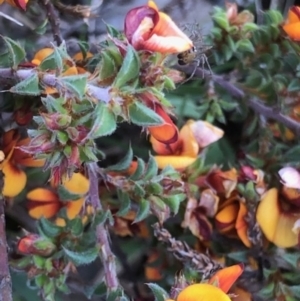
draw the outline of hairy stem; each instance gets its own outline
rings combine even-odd
[[[99,243],[101,252],[100,256],[102,260],[104,267],[106,283],[107,287],[109,291],[114,291],[120,287],[117,275],[117,270],[116,265],[115,256],[112,252],[110,245],[109,238],[109,234],[104,224],[97,225],[96,232],[97,242]],[[96,163],[89,163],[87,169],[88,167],[88,174],[90,182],[90,186],[89,195],[92,206],[97,210],[103,210],[99,197],[98,178],[98,167]]]
[[[50,24],[53,36],[56,43],[59,46],[63,41],[62,35],[60,29],[60,21],[57,15],[57,13],[54,6],[51,2],[50,0],[42,0],[41,3],[45,10],[46,10],[48,19]]]
[[[1,170],[0,173],[0,192],[1,190],[0,197],[0,301],[12,301],[12,286],[11,279],[9,271],[8,258],[7,246],[5,226],[4,203],[4,199],[2,194],[4,183],[4,175]]]

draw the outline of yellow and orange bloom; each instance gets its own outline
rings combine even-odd
[[[4,156],[3,160],[0,164],[0,169],[4,174],[4,182],[3,195],[7,197],[14,197],[18,195],[25,187],[27,179],[26,174],[22,168],[23,167],[40,167],[44,166],[44,160],[36,160],[30,155],[23,152],[19,147],[25,146],[29,144],[30,140],[29,138],[21,138],[20,133],[16,130],[11,130],[3,134],[2,146],[3,145],[2,153]]]
[[[183,169],[196,161],[198,154],[201,149],[218,140],[223,136],[224,132],[220,129],[214,126],[207,122],[203,121],[199,121],[189,120],[182,128],[179,133],[177,141],[173,143],[162,143],[156,139],[152,135],[150,140],[153,150],[158,154],[155,158],[159,168],[163,168],[170,165],[176,169]]]
[[[286,197],[292,195],[296,196],[294,200],[297,204],[299,197],[296,189],[283,190],[284,194],[279,192],[277,188],[270,188],[263,196],[258,206],[256,217],[258,223],[262,231],[268,240],[279,247],[286,248],[295,246],[299,244],[298,230],[296,231],[297,227],[295,227],[297,221],[300,217],[300,208],[291,202],[293,199],[289,199]]]
[[[300,41],[300,7],[298,6],[292,6],[289,10],[288,14],[287,19],[282,27],[285,32],[292,40],[296,41]]]
[[[157,126],[151,126],[147,128],[147,129],[151,136],[160,142],[166,144],[170,144],[176,142],[178,139],[178,128],[173,122],[170,116],[162,106],[156,96],[150,92],[146,91],[138,95],[138,96],[145,104],[159,115],[163,120],[164,124]]]
[[[248,231],[248,225],[246,221],[246,217],[248,212],[244,199],[239,197],[237,194],[233,193],[231,197],[227,199],[224,203],[219,206],[219,211],[215,217],[215,224],[218,231],[223,234],[234,237],[238,236],[243,243],[248,247],[251,247],[251,243],[247,235]]]
[[[11,5],[12,6],[17,7],[25,11],[26,9],[26,5],[27,7],[28,0],[0,0],[0,5],[5,2]]]
[[[193,45],[192,41],[182,32],[169,16],[164,13],[159,11],[154,1],[149,1],[148,5],[140,6],[129,11],[126,16],[124,27],[125,34],[130,44],[137,50],[146,50],[158,52],[165,54],[179,53],[191,49]]]
[[[209,301],[213,300],[224,301],[229,301],[231,300],[227,293],[234,283],[243,272],[243,265],[236,265],[229,267],[225,268],[219,271],[210,279],[208,283],[203,283],[193,284],[188,286],[181,291],[177,296],[176,301]],[[171,301],[175,300],[169,299]]]
[[[79,195],[79,199],[75,200],[65,201],[67,200],[61,201],[54,185],[50,188],[37,188],[30,191],[27,195],[27,199],[29,200],[28,207],[30,216],[36,219],[45,218],[52,218],[58,213],[61,208],[66,208],[66,214],[68,219],[74,219],[80,212],[84,204],[85,196],[89,189],[89,180],[85,176],[80,173],[74,173],[70,179],[63,181],[63,184],[62,184],[67,191],[72,194]],[[57,221],[58,224],[63,226],[64,224],[60,218]]]

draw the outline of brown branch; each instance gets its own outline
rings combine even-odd
[[[210,278],[215,272],[223,267],[220,263],[212,259],[207,255],[194,250],[189,247],[185,242],[177,240],[171,236],[171,235],[166,229],[161,227],[158,222],[153,225],[154,230],[154,234],[158,239],[158,240],[163,242],[168,245],[168,250],[173,254],[175,258],[190,266],[194,269],[198,271],[203,274],[203,279]]]
[[[8,250],[6,238],[5,222],[4,205],[5,207],[4,198],[2,194],[4,183],[4,175],[2,171],[0,171],[0,301],[12,301],[12,286],[11,279],[9,271],[8,258],[8,254],[7,250]]]
[[[55,41],[58,46],[63,42],[63,40],[60,29],[60,21],[54,6],[51,2],[51,0],[42,0],[41,3],[44,8],[46,11],[47,15],[52,31],[53,36]]]
[[[99,224],[96,229],[96,233],[97,241],[100,245],[101,255],[100,255],[104,267],[106,284],[108,289],[108,291],[112,291],[117,290],[120,286],[117,276],[117,270],[115,256],[111,250],[109,239],[109,234],[104,224]],[[98,169],[97,163],[89,163],[87,167],[90,184],[89,197],[92,205],[96,211],[103,210],[103,208],[99,198],[99,188],[98,173],[99,167]]]
[[[248,97],[243,90],[232,83],[226,80],[224,77],[212,74],[208,71],[201,68],[197,68],[196,73],[195,71],[194,76],[201,78],[206,77],[204,78],[210,79],[219,85],[234,97],[240,100],[244,100],[248,106],[254,111],[259,114],[264,116],[269,119],[275,120],[281,123],[292,131],[298,136],[300,136],[300,123],[289,117],[283,114],[277,109],[272,108],[267,106],[259,99],[255,97]],[[176,66],[176,69],[189,73],[191,70],[189,66]]]

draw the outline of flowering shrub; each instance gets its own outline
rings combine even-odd
[[[255,23],[256,18],[250,10],[239,10],[235,3],[227,3],[225,9],[216,7],[211,15],[213,26],[207,36],[202,36],[197,26],[185,31],[151,1],[128,11],[124,21],[124,29],[121,33],[107,23],[107,38],[95,47],[83,41],[78,42],[80,51],[71,52],[60,31],[56,9],[74,13],[75,9],[54,1],[42,1],[56,44],[31,52],[9,36],[1,36],[3,44],[0,60],[1,138],[0,161],[1,178],[0,223],[0,275],[6,282],[1,285],[0,300],[21,300],[26,283],[38,293],[33,297],[28,293],[24,300],[58,300],[71,293],[92,298],[115,301],[136,300],[180,301],[219,300],[297,300],[299,292],[300,173],[298,137],[300,132],[299,115],[300,66],[299,27],[300,7],[291,7],[285,20],[277,10],[264,11],[262,22]],[[31,17],[31,1],[10,1],[4,1]],[[86,6],[82,16],[88,19],[90,11]],[[18,280],[21,274],[26,280]]]

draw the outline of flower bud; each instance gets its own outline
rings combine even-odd
[[[46,127],[51,130],[58,130],[67,128],[70,124],[72,119],[71,116],[64,114],[58,113],[48,114],[42,113],[41,115],[44,120]]]
[[[28,235],[20,239],[18,243],[17,248],[18,252],[23,254],[26,255],[39,255],[45,257],[47,257],[54,253],[56,249],[56,247],[51,241],[36,234],[28,234]]]

